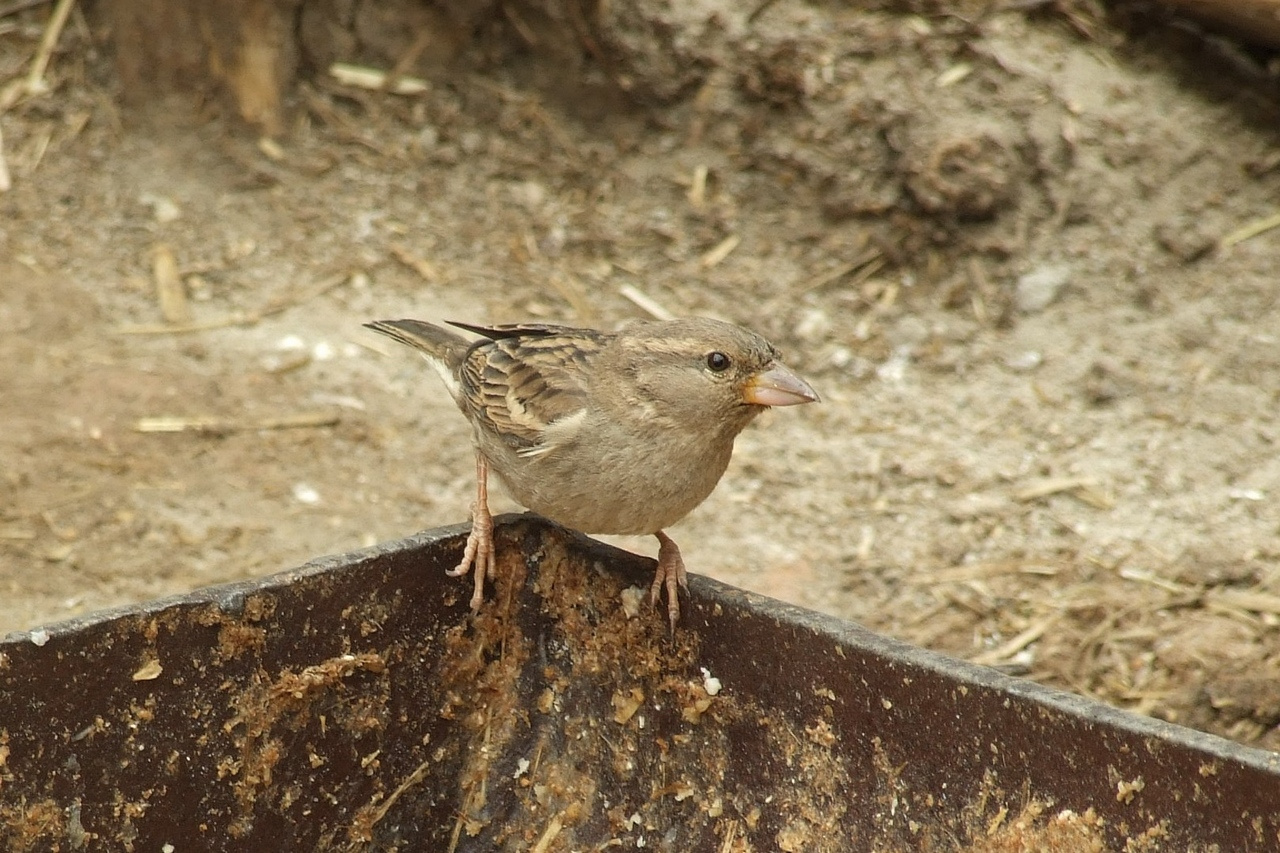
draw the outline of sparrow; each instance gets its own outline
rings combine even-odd
[[[447,324],[479,336],[475,341],[436,325],[412,319],[369,322],[365,326],[418,350],[438,373],[452,398],[471,424],[476,463],[477,489],[463,559],[450,576],[474,572],[473,613],[481,607],[485,577],[495,577],[492,517],[488,507],[488,475],[492,470],[519,504],[562,525],[589,534],[652,534],[659,542],[657,569],[649,593],[655,607],[665,588],[669,621],[673,632],[680,615],[679,588],[688,589],[685,565],[676,543],[663,531],[699,505],[712,491],[729,464],[736,436],[764,409],[819,401],[812,387],[781,362],[778,351],[755,332],[706,317],[633,323],[616,332],[531,323],[485,326],[454,322]]]

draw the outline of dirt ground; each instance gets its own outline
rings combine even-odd
[[[548,48],[517,18],[419,62],[426,92],[403,97],[341,87],[322,74],[334,44],[311,44],[311,78],[293,95],[289,133],[263,142],[213,102],[122,109],[104,26],[75,12],[48,70],[51,92],[19,97],[0,122],[12,186],[0,199],[0,630],[18,630],[102,608],[292,567],[313,557],[464,520],[474,482],[467,428],[436,380],[412,354],[359,328],[368,319],[538,320],[611,326],[660,310],[733,319],[770,337],[823,395],[823,404],[769,414],[741,436],[733,464],[714,496],[672,531],[693,571],[850,619],[909,641],[1252,744],[1280,749],[1280,280],[1280,230],[1239,232],[1276,212],[1280,175],[1274,86],[1251,56],[1179,27],[1104,20],[1083,12],[930,17],[784,2],[749,21],[731,5],[707,1],[659,23],[612,4],[610,64]],[[0,90],[24,78],[48,13],[35,8],[0,19]],[[166,322],[153,279],[173,259],[191,319]],[[354,61],[396,50],[395,30],[364,28]],[[156,417],[206,428],[156,432]],[[653,539],[622,539],[623,545],[654,554]]]

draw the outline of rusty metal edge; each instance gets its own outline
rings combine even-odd
[[[1153,826],[1161,815],[1172,815],[1172,842],[1195,841],[1194,849],[1266,849],[1261,833],[1274,834],[1280,822],[1280,756],[1171,723],[1144,717],[1093,700],[910,645],[847,622],[700,576],[691,576],[691,599],[682,629],[698,633],[701,657],[729,689],[760,698],[807,720],[830,698],[842,751],[859,767],[863,783],[885,778],[868,765],[868,744],[882,740],[904,772],[900,790],[926,792],[944,790],[964,801],[981,793],[987,769],[999,765],[1002,801],[1017,804],[1019,784],[1057,807],[1080,810],[1096,803],[1108,822],[1113,841],[1133,827]],[[39,631],[50,639],[183,608],[212,604],[225,613],[237,613],[258,593],[279,593],[308,578],[349,575],[379,560],[410,560],[459,545],[468,527],[456,524],[344,554],[323,557],[264,578],[208,587],[186,594],[101,611],[4,636],[0,648],[30,643]],[[582,556],[638,579],[652,562],[561,528]],[[1146,804],[1129,811],[1116,804],[1116,773],[1123,779],[1147,778]],[[527,514],[500,516],[498,525],[555,526]],[[986,753],[999,746],[999,763]],[[1205,777],[1206,762],[1215,764],[1212,775]]]
[[[1280,776],[1280,754],[1239,744],[1219,736],[1137,714],[1083,696],[1008,675],[996,670],[922,648],[872,631],[853,622],[790,604],[690,572],[690,591],[701,612],[717,604],[746,611],[784,626],[822,636],[845,648],[861,651],[907,667],[920,669],[954,682],[973,684],[1140,737],[1154,738]],[[344,553],[322,556],[298,566],[256,579],[209,586],[189,592],[101,610],[0,636],[0,646],[31,641],[33,634],[64,635],[121,618],[155,613],[178,605],[215,604],[226,613],[236,613],[250,594],[286,587],[300,579],[330,572],[338,572],[386,556],[408,554],[446,540],[463,537],[469,530],[467,523],[428,529],[411,536]],[[635,555],[574,532],[573,539],[588,553],[607,562],[616,562],[621,555],[632,561]],[[537,518],[530,513],[512,513],[495,517],[495,525],[506,525]]]
[[[297,567],[276,572],[259,578],[212,585],[181,593],[140,602],[99,609],[77,617],[36,625],[26,630],[12,631],[0,636],[0,648],[9,644],[32,641],[32,636],[42,632],[50,638],[72,633],[123,618],[151,615],[176,606],[214,604],[223,612],[233,614],[240,612],[246,599],[254,593],[274,591],[286,587],[300,579],[332,572],[343,571],[385,556],[404,555],[450,539],[465,537],[469,529],[469,524],[457,524],[424,530],[410,536],[343,553],[327,555],[310,560]],[[495,517],[495,524],[511,523],[526,516],[519,514],[509,514]]]
[[[858,624],[725,584],[712,578],[689,573],[692,597],[704,604],[717,602],[727,607],[740,608],[777,623],[825,637],[847,649],[857,649],[908,668],[926,671],[948,680],[979,686],[1141,738],[1154,738],[1227,761],[1245,765],[1280,778],[1280,753],[1254,748],[1209,733],[1121,709],[1098,700],[1012,676],[993,669],[913,645],[865,628]]]

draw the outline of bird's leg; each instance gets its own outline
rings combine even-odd
[[[655,535],[659,542],[658,563],[655,577],[650,590],[651,605],[656,606],[660,598],[664,585],[667,593],[667,612],[672,633],[673,634],[680,615],[679,592],[680,588],[688,592],[687,572],[680,552],[675,542],[662,531],[658,531]]]
[[[451,576],[463,576],[474,569],[474,591],[470,602],[471,610],[476,613],[482,604],[485,577],[492,579],[496,576],[493,536],[493,523],[487,500],[487,485],[488,465],[484,455],[477,451],[476,460],[477,494],[471,508],[471,525],[462,560],[456,568],[446,572]]]

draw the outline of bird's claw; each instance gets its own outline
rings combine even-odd
[[[496,579],[495,548],[493,538],[493,520],[487,503],[487,464],[482,455],[477,454],[477,496],[471,507],[471,527],[464,550],[463,558],[457,567],[446,571],[447,575],[453,577],[465,576],[469,571],[473,571],[473,594],[470,601],[470,607],[473,613],[478,612],[483,602],[484,579]]]
[[[656,607],[665,588],[667,596],[667,612],[671,634],[674,634],[680,615],[679,593],[682,588],[688,595],[687,572],[680,552],[674,541],[661,532],[656,535],[660,543],[657,569],[650,590],[650,605]]]
[[[454,569],[446,570],[446,574],[453,577],[465,576],[469,572],[474,572],[473,577],[474,590],[470,603],[471,610],[476,613],[482,604],[485,578],[494,579],[496,576],[496,567],[492,517],[486,507],[477,503],[472,506],[472,522],[461,562]]]

